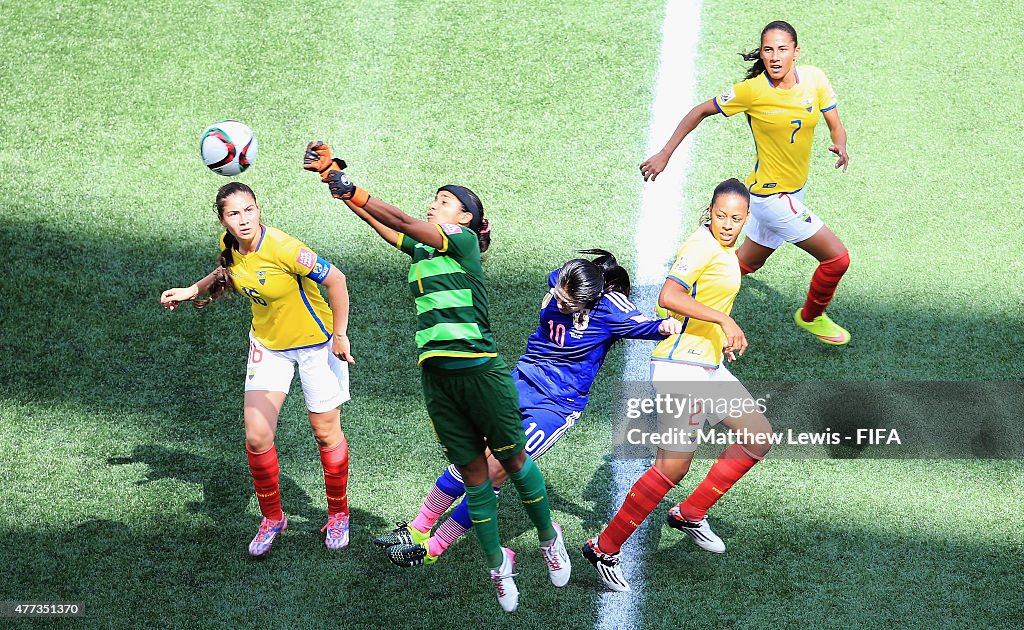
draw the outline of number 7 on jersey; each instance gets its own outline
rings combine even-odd
[[[795,143],[795,135],[802,127],[802,122],[800,119],[790,120],[790,123],[796,125],[791,136],[791,143]]]

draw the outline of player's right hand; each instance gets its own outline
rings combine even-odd
[[[321,173],[331,167],[332,162],[332,158],[330,150],[327,144],[320,140],[308,142],[303,160],[303,168],[314,172]]]
[[[639,167],[645,181],[655,181],[657,176],[666,168],[669,158],[660,151],[647,159]]]
[[[163,307],[173,310],[182,302],[194,299],[198,293],[198,287],[194,286],[183,288],[174,288],[164,291],[161,295],[160,302]]]
[[[661,321],[658,329],[659,333],[665,336],[669,336],[675,334],[680,334],[682,331],[682,324],[677,320],[666,315],[666,318]]]
[[[327,183],[331,194],[335,198],[341,200],[351,199],[356,189],[355,185],[344,172],[339,169],[332,169],[323,175],[324,182]]]
[[[726,341],[723,350],[730,361],[734,361],[737,355],[742,356],[748,345],[743,332],[732,318],[728,318],[720,324],[726,336]]]

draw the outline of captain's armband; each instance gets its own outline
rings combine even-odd
[[[322,283],[328,275],[332,267],[330,262],[318,256],[312,270],[308,275],[310,279],[318,283]]]

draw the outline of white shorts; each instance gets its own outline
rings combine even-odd
[[[288,393],[294,374],[294,369],[297,364],[307,409],[311,412],[318,413],[329,411],[350,400],[348,366],[331,352],[331,342],[326,342],[317,346],[292,350],[278,351],[268,349],[251,335],[250,331],[250,346],[244,391],[271,391]]]
[[[784,193],[763,197],[751,194],[750,199],[750,217],[744,228],[745,235],[756,243],[775,250],[785,242],[798,243],[811,237],[824,225],[823,221],[803,204],[804,190],[802,189],[794,193]]]
[[[688,411],[684,413],[677,410],[667,414],[658,414],[658,433],[663,434],[671,430],[680,435],[689,434],[689,443],[664,442],[660,445],[662,449],[675,452],[694,452],[699,445],[697,434],[705,427],[714,427],[731,415],[738,417],[733,411],[755,407],[756,403],[746,389],[728,369],[724,362],[717,368],[708,368],[696,365],[663,361],[651,361],[651,380],[659,397],[671,396],[690,404]]]

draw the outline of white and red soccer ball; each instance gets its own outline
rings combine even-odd
[[[243,123],[233,120],[225,120],[212,124],[204,130],[200,138],[200,149],[202,158],[207,167],[216,173],[226,176],[234,176],[244,171],[255,161],[257,154],[257,141],[252,129]]]

